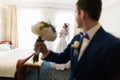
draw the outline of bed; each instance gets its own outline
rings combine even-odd
[[[33,52],[35,51],[26,49],[12,48],[14,47],[10,44],[12,43],[7,41],[9,43],[4,42],[6,43],[0,42],[0,77],[9,77],[16,78],[16,80],[22,80],[22,78],[24,75],[22,71],[23,71],[23,65],[27,60],[33,56]]]

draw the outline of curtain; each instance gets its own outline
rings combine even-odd
[[[7,5],[5,9],[5,40],[7,41],[11,41],[13,46],[18,47],[18,38],[17,25],[17,21],[16,10],[16,6],[12,5]]]

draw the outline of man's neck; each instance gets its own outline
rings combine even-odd
[[[83,27],[84,32],[85,32],[96,26],[98,23],[97,21],[89,21],[85,23]]]

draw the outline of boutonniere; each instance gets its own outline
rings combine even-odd
[[[75,49],[77,49],[79,47],[80,43],[79,41],[75,41],[74,44],[73,43],[71,47]]]
[[[79,41],[75,41],[72,45],[71,47],[74,48],[74,55],[78,55],[78,49],[80,45],[80,42]]]

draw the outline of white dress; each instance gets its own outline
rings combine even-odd
[[[66,32],[63,28],[61,32],[62,33],[61,37],[59,39],[55,52],[61,53],[59,52],[61,52],[65,49],[67,45],[66,38]],[[70,66],[70,60],[68,63],[64,64],[57,64],[52,62],[50,63],[51,67],[56,69],[57,70],[63,70],[67,68],[67,70]]]

